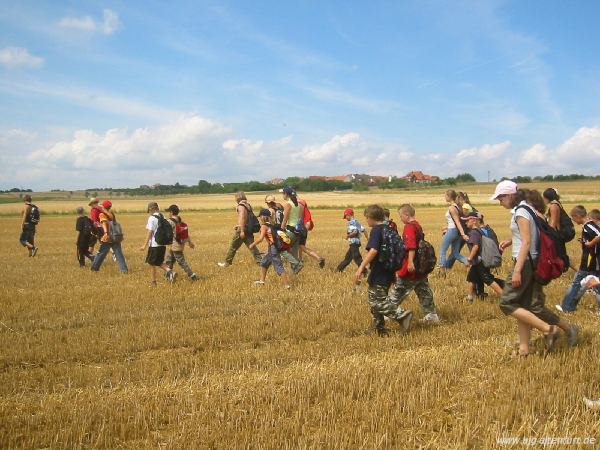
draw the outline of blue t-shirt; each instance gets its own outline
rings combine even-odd
[[[349,221],[348,220],[347,229],[348,234],[356,233],[356,235],[348,238],[348,244],[356,244],[360,245],[360,236],[365,230],[363,226],[359,222],[357,219],[353,219]]]
[[[387,271],[379,260],[379,254],[378,254],[370,264],[370,272],[368,278],[369,285],[379,285],[388,286],[395,280],[395,273]],[[383,224],[379,225],[376,225],[372,227],[366,247],[367,251],[371,249],[376,249],[379,253],[380,251],[383,241]]]

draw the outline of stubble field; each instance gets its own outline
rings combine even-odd
[[[39,255],[30,259],[18,244],[19,218],[10,216],[0,218],[0,245],[3,254],[0,287],[0,444],[11,448],[496,448],[501,437],[564,437],[600,439],[600,414],[586,409],[581,397],[600,397],[598,317],[594,298],[587,294],[571,319],[582,327],[581,343],[569,350],[562,339],[553,354],[520,359],[513,357],[516,335],[515,321],[500,314],[497,295],[470,305],[465,302],[466,269],[456,266],[445,279],[433,274],[430,278],[442,324],[427,327],[415,321],[407,334],[391,323],[392,336],[380,339],[372,333],[364,283],[355,295],[350,280],[356,266],[352,265],[342,274],[332,272],[348,248],[342,238],[346,227],[339,210],[314,210],[316,226],[307,243],[328,260],[323,271],[310,259],[288,292],[270,271],[265,287],[252,285],[259,272],[243,246],[231,268],[219,269],[215,263],[223,259],[235,220],[232,206],[230,211],[181,212],[198,246],[185,255],[202,280],[191,283],[182,274],[174,286],[162,280],[152,289],[143,253],[138,250],[144,237],[145,215],[119,214],[126,236],[123,248],[131,273],[122,276],[110,259],[97,274],[79,268],[75,259],[75,216],[44,215],[38,231]],[[438,248],[444,211],[440,206],[416,211],[429,240]],[[509,212],[497,206],[484,206],[481,211],[501,237],[508,237]],[[559,302],[570,282],[572,271],[546,289],[548,306]],[[405,304],[422,317],[416,298],[412,294]],[[385,203],[400,204],[406,198],[390,196]],[[499,274],[505,275],[511,266],[507,256]],[[569,245],[572,256],[579,257],[576,243]],[[225,196],[220,204],[226,210],[232,200]],[[345,204],[362,204],[349,195]]]

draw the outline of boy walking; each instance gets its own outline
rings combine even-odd
[[[580,264],[578,269],[572,262],[571,268],[577,271],[571,285],[564,297],[561,305],[556,305],[556,309],[562,312],[572,312],[576,310],[578,304],[586,289],[581,287],[581,281],[589,275],[600,276],[600,265],[598,260],[599,254],[598,244],[600,244],[600,227],[588,216],[584,206],[578,205],[573,208],[571,212],[571,217],[574,223],[579,225],[583,225],[581,237],[579,241],[582,247],[582,255]],[[595,287],[594,290],[599,307],[600,305],[600,287]]]
[[[166,265],[172,270],[173,270],[175,260],[180,265],[190,279],[190,280],[194,281],[198,280],[198,276],[191,268],[185,259],[183,252],[187,243],[192,250],[196,246],[189,236],[188,225],[184,223],[179,215],[180,211],[179,206],[172,204],[165,211],[169,213],[169,217],[168,219],[172,227],[174,239],[165,261]]]
[[[28,250],[29,257],[34,257],[37,253],[38,249],[35,245],[35,238],[36,226],[39,222],[39,210],[36,206],[32,204],[32,197],[27,193],[24,197],[24,208],[22,212],[22,220],[21,227],[22,231],[19,240],[22,246],[26,247]]]
[[[375,328],[379,336],[384,336],[389,332],[385,327],[384,317],[387,317],[398,322],[406,332],[409,328],[413,313],[407,310],[402,310],[388,299],[388,292],[395,276],[394,272],[387,271],[379,257],[384,240],[383,236],[384,220],[384,211],[379,205],[369,205],[364,212],[368,226],[371,228],[370,236],[366,247],[368,252],[365,258],[360,265],[354,276],[354,281],[357,285],[367,265],[370,264],[370,272],[368,278],[368,300]]]
[[[77,251],[77,256],[80,267],[85,267],[85,258],[88,258],[93,264],[94,258],[90,251],[90,244],[92,237],[93,224],[90,218],[85,215],[83,207],[77,207],[76,211],[78,215],[75,228],[78,233],[76,245]]]
[[[147,233],[143,246],[140,247],[140,251],[144,251],[148,245],[148,252],[146,258],[146,263],[150,265],[151,283],[152,287],[157,285],[157,268],[161,268],[165,273],[165,278],[173,284],[176,276],[175,272],[164,263],[166,251],[166,245],[157,243],[156,236],[160,226],[167,226],[171,229],[170,223],[165,225],[160,223],[165,219],[159,211],[159,205],[155,202],[149,202],[147,209],[149,215],[146,227]]]
[[[489,268],[484,266],[482,259],[482,243],[483,231],[481,226],[483,217],[478,211],[470,211],[464,218],[468,230],[468,240],[467,244],[470,250],[468,261],[470,267],[467,275],[468,289],[467,300],[470,304],[473,299],[474,291],[479,299],[485,299],[484,284],[491,287],[498,295],[502,294],[504,286],[504,281],[493,276]]]
[[[421,226],[415,218],[415,210],[413,206],[409,204],[404,204],[399,207],[398,211],[401,221],[404,225],[402,239],[406,250],[406,254],[401,268],[396,274],[396,283],[392,286],[389,297],[392,304],[397,305],[399,311],[403,311],[400,305],[407,298],[411,291],[415,291],[419,301],[424,316],[421,322],[430,323],[438,323],[440,320],[436,310],[432,291],[428,282],[428,278],[427,274],[421,275],[417,273],[415,262],[416,253],[419,246],[420,241],[424,239],[424,234]]]
[[[360,267],[363,260],[360,251],[361,242],[360,239],[361,232],[367,240],[369,237],[365,229],[354,216],[354,211],[350,208],[344,209],[343,216],[344,220],[347,220],[347,229],[346,236],[349,246],[348,250],[343,260],[338,265],[336,270],[339,272],[343,272],[345,268],[349,265],[352,260],[354,260],[355,264]],[[365,270],[365,274],[367,274],[368,270]]]

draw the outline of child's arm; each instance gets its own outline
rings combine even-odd
[[[584,243],[584,244],[587,248],[591,248],[595,246],[599,243],[600,243],[600,236],[596,236],[595,238],[590,241]]]
[[[508,247],[512,245],[512,240],[506,240],[499,243],[499,250],[502,252]]]
[[[408,252],[408,262],[407,269],[409,273],[411,273],[415,272],[416,268],[415,269],[414,259],[416,252],[417,251],[413,249],[409,249]]]
[[[479,245],[473,243],[472,248],[468,256],[468,261],[472,266],[476,255],[479,249]]]
[[[146,237],[144,243],[140,248],[140,251],[146,250],[145,249],[150,242],[152,238],[153,231],[151,230],[147,230],[147,232]],[[109,232],[107,231],[106,231],[105,235]],[[103,226],[104,224],[106,222],[103,222]]]
[[[190,236],[188,236],[187,242],[190,248],[193,249],[195,248],[195,245]]]
[[[466,235],[456,208],[450,206],[449,211],[454,221],[457,228],[457,229],[465,241],[469,240],[467,235]]]
[[[255,247],[264,240],[266,236],[267,228],[266,226],[262,225],[261,228],[259,238],[249,245],[248,248],[250,248],[250,249]]]
[[[368,252],[364,259],[362,263],[357,270],[357,271],[354,276],[354,283],[358,283],[359,280],[367,265],[371,263],[374,260],[378,253],[378,250],[376,249],[371,248]]]

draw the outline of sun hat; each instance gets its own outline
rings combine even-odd
[[[91,198],[88,204],[88,206],[92,206],[99,203],[99,201],[96,197],[92,197],[94,198]]]
[[[504,180],[497,184],[494,194],[489,200],[497,200],[499,196],[504,195],[516,194],[518,187],[516,183],[510,180]]]
[[[106,209],[110,209],[112,207],[112,203],[108,200],[106,200],[102,202],[102,206]]]
[[[462,218],[465,220],[472,219],[472,218],[481,220],[483,219],[483,215],[477,211],[470,211]]]
[[[265,203],[275,203],[276,201],[276,197],[274,195],[270,194],[265,197]]]
[[[173,204],[164,210],[167,212],[170,212],[175,215],[178,215],[180,211],[179,207],[177,205]]]
[[[344,218],[348,215],[354,215],[354,212],[352,208],[348,208],[344,210],[343,214],[343,218]]]
[[[149,202],[147,206],[147,212],[148,212],[152,209],[158,209],[159,207],[157,203],[158,202],[153,201],[151,202]]]

